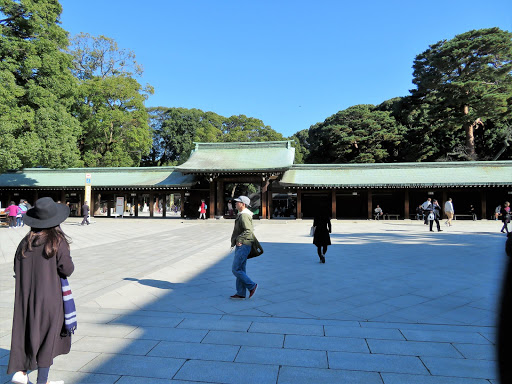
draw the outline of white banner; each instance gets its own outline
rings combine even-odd
[[[124,197],[117,197],[116,202],[116,211],[115,209],[116,215],[118,215],[123,216],[124,210]]]

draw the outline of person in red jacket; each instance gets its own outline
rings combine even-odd
[[[5,212],[7,212],[9,217],[9,228],[16,228],[16,217],[18,214],[20,210],[20,208],[16,205],[14,201],[11,201],[9,206],[6,208]]]

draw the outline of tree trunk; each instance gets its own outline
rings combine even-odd
[[[466,138],[466,145],[467,153],[472,160],[476,158],[475,148],[474,135],[474,130],[479,127],[477,126],[482,124],[480,117],[473,122],[467,122],[463,125],[465,130]],[[463,109],[464,115],[469,114],[469,106],[465,105]]]

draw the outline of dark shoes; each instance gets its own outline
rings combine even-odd
[[[321,263],[324,263],[324,265],[326,261],[325,256],[321,256],[320,259],[321,259]]]
[[[258,285],[257,283],[251,291],[250,289],[250,293],[249,298],[251,298],[255,293],[258,286]]]
[[[237,295],[237,294],[230,296],[230,298],[236,300],[245,299],[245,297]]]
[[[443,230],[439,229],[438,228],[438,232],[441,232]]]

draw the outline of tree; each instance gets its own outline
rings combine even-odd
[[[75,112],[83,128],[79,146],[85,165],[114,167],[127,166],[138,166],[142,157],[149,154],[152,142],[152,134],[148,122],[148,116],[144,103],[153,90],[151,86],[142,87],[132,75],[142,75],[142,67],[136,63],[134,53],[119,48],[114,40],[104,36],[95,37],[82,33],[72,39],[70,51],[74,59],[74,73],[80,82]]]
[[[467,156],[471,159],[476,159],[475,142],[475,129],[484,128],[489,120],[501,121],[512,113],[512,33],[495,28],[468,31],[450,40],[443,40],[431,46],[424,52],[416,57],[414,64],[413,82],[418,88],[411,91],[413,97],[429,105],[428,114],[431,125],[441,126],[455,134],[460,130],[464,131]]]
[[[223,136],[222,141],[227,142],[245,142],[252,141],[256,142],[263,141],[277,141],[284,140],[282,135],[274,130],[269,126],[265,125],[261,120],[243,115],[235,115],[228,118],[224,118],[222,129],[224,135]]]
[[[398,149],[402,139],[403,127],[396,122],[389,112],[379,111],[372,105],[356,105],[331,116],[324,121],[311,127],[309,132],[310,154],[310,161],[321,163],[359,163],[390,162],[397,161],[399,154]]]
[[[289,138],[292,142],[295,149],[295,155],[294,164],[300,164],[304,163],[308,161],[310,145],[309,144],[309,133],[307,129],[305,129],[297,132]]]
[[[76,143],[80,132],[79,122],[69,113],[75,98],[76,81],[71,72],[72,63],[71,58],[64,50],[68,45],[67,33],[58,25],[62,8],[57,0],[28,1],[2,0],[0,4],[0,169],[39,166],[57,168],[77,166],[81,165],[79,153]]]

